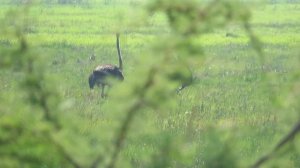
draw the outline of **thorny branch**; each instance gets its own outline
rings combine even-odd
[[[63,156],[73,167],[77,168],[81,168],[81,167],[67,152],[62,145],[57,142],[51,135],[49,132],[45,134],[42,135],[45,136],[51,142]],[[21,127],[16,129],[17,130],[11,130],[13,129],[7,126],[2,126],[2,129],[8,129],[12,132],[14,133],[9,139],[1,140],[0,138],[0,145],[4,145],[8,143],[11,144],[11,143],[15,143],[22,135],[24,131]],[[11,153],[0,154],[0,156],[3,155],[15,158],[22,162],[27,162],[34,163],[39,162],[39,158],[38,160],[37,158],[25,155],[21,155],[15,152],[11,152]]]
[[[74,168],[81,168],[81,166],[72,158],[70,154],[68,154],[68,153],[63,146],[59,143],[49,134],[48,137],[51,142],[63,156]]]
[[[267,161],[270,160],[275,153],[286,144],[291,141],[293,140],[293,139],[300,130],[300,121],[297,122],[297,123],[287,135],[282,138],[282,139],[269,154],[266,155],[257,160],[253,166],[250,167],[252,168],[257,168]]]
[[[38,160],[34,157],[26,155],[22,155],[17,152],[9,152],[11,153],[6,153],[4,154],[0,153],[0,159],[2,156],[11,158],[16,159],[17,159],[17,160],[21,166],[19,167],[25,166],[22,164],[27,163],[31,163],[33,164],[39,162],[39,160]]]
[[[35,91],[39,92],[40,96],[38,100],[38,104],[41,108],[44,113],[44,120],[49,122],[50,124],[54,126],[55,130],[57,131],[61,129],[60,124],[50,114],[51,109],[47,103],[47,101],[49,97],[46,90],[44,90],[41,86],[41,81],[40,81],[36,83],[34,90],[30,89],[29,90],[29,95],[34,95]],[[47,135],[46,135],[50,141],[71,165],[76,168],[81,168],[81,166],[72,158],[70,154],[68,154],[64,147],[52,137],[51,133],[47,133]],[[31,57],[28,57],[26,69],[27,77],[37,75],[34,73],[36,70],[33,65],[34,61]],[[21,34],[17,34],[20,44],[20,53],[26,53],[28,50],[28,45],[25,37]],[[44,76],[40,76],[38,77],[42,77]]]
[[[107,168],[114,168],[116,163],[118,159],[119,154],[122,149],[124,142],[129,131],[129,128],[134,118],[139,110],[143,107],[144,103],[145,95],[153,83],[153,79],[156,73],[157,70],[154,66],[150,71],[148,77],[148,78],[145,83],[138,95],[138,101],[131,106],[127,111],[127,115],[124,120],[119,131],[116,136],[116,140],[111,158],[110,162],[108,163]],[[96,168],[100,162],[102,158],[100,155],[93,163],[91,167],[92,168]]]

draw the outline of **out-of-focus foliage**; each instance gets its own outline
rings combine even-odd
[[[295,57],[288,75],[279,82],[278,87],[274,86],[274,73],[278,69],[284,71],[281,67],[269,67],[263,45],[254,34],[251,25],[251,11],[246,2],[223,0],[200,1],[194,0],[157,0],[148,2],[144,7],[145,20],[120,16],[131,23],[118,23],[114,13],[110,14],[100,11],[107,19],[99,17],[83,17],[76,20],[65,20],[69,11],[55,9],[55,4],[90,6],[84,11],[91,15],[99,10],[103,10],[110,4],[118,10],[123,2],[109,0],[99,1],[56,0],[39,2],[54,5],[52,9],[38,4],[31,5],[30,1],[10,1],[14,4],[22,4],[15,10],[9,9],[2,20],[0,54],[1,76],[3,80],[0,96],[0,167],[168,167],[243,167],[252,165],[257,158],[270,151],[282,134],[289,131],[290,125],[299,114],[299,69],[295,68],[299,63],[299,57]],[[121,40],[125,69],[125,82],[111,88],[108,99],[101,99],[97,91],[88,91],[87,78],[95,64],[85,55],[99,52],[115,58],[115,54],[109,54],[111,38],[101,34],[112,34],[117,30],[121,32]],[[202,44],[208,35],[235,25],[244,31],[226,33],[223,38],[238,38],[240,32],[247,40],[240,44],[229,43],[225,46],[212,47]],[[276,157],[277,151],[272,156],[275,161],[270,163],[270,167],[277,163],[283,166],[299,166],[299,143],[294,141],[295,148],[289,148],[282,152],[292,159]],[[291,118],[280,118],[283,114],[275,110],[279,104],[292,111]],[[217,69],[210,65],[205,70],[201,69],[216,57],[215,48],[220,48]],[[142,37],[154,34],[153,40],[142,39],[142,44],[134,41],[135,34]],[[35,33],[42,36],[47,33],[53,34],[44,41],[33,36]],[[155,20],[158,15],[159,24],[156,29],[151,29],[151,19]],[[104,56],[95,60],[104,63],[115,59]],[[125,1],[136,8],[143,1]],[[80,16],[81,8],[68,6],[64,9],[76,10]],[[47,14],[45,18],[30,18],[34,14]],[[104,6],[94,9],[92,4],[97,2]],[[218,68],[228,67],[229,71],[219,72]],[[136,46],[135,52],[127,50],[131,46]],[[127,28],[130,24],[139,25],[135,28]],[[79,24],[80,29],[67,26]],[[181,86],[189,86],[183,90],[176,89]],[[276,107],[270,100],[279,101]],[[285,95],[276,100],[278,93]],[[61,13],[63,18],[57,17],[55,13]],[[45,24],[47,28],[39,28],[40,24]],[[94,25],[93,19],[102,23]],[[299,43],[291,42],[291,48]],[[131,37],[128,30],[135,32]],[[261,78],[263,72],[268,78]],[[245,52],[251,52],[244,57]],[[232,52],[238,48],[239,52]],[[272,99],[268,95],[276,97]],[[229,59],[229,63],[224,60]]]

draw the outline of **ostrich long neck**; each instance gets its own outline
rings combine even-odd
[[[122,57],[120,49],[119,34],[119,33],[116,34],[117,40],[116,44],[117,46],[119,61],[119,69],[122,70],[123,68]]]

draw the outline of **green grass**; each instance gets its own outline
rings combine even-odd
[[[191,127],[192,132],[191,145],[199,143],[202,147],[196,150],[199,162],[193,162],[197,167],[202,165],[201,159],[205,154],[205,150],[210,150],[209,142],[213,135],[209,132],[213,128],[218,128],[221,139],[215,140],[222,142],[233,141],[236,149],[233,153],[238,158],[241,165],[245,166],[250,164],[267,151],[270,151],[284,133],[288,131],[292,123],[296,121],[298,114],[288,107],[278,110],[272,101],[271,96],[282,94],[275,91],[283,89],[292,72],[299,71],[297,60],[300,42],[300,4],[267,4],[258,9],[254,9],[252,19],[253,30],[264,44],[263,48],[266,62],[263,71],[270,73],[269,82],[270,86],[266,88],[261,72],[260,58],[250,45],[248,37],[239,25],[233,24],[221,30],[217,30],[198,38],[197,44],[202,44],[206,58],[203,64],[198,64],[192,68],[197,81],[174,98],[178,105],[166,114],[159,114],[159,111],[145,110],[134,124],[128,140],[122,154],[123,158],[128,158],[132,160],[132,164],[138,167],[149,161],[146,156],[156,152],[163,139],[158,130],[170,130],[175,135],[181,135],[186,131],[186,127]],[[152,43],[159,41],[161,37],[169,31],[163,15],[154,15],[151,23],[135,28],[131,19],[121,17],[125,14],[131,13],[132,7],[127,5],[107,6],[98,5],[86,8],[70,6],[35,6],[30,14],[35,18],[27,34],[30,44],[41,53],[49,76],[60,80],[59,90],[65,102],[61,108],[66,108],[70,117],[75,114],[85,119],[90,120],[90,124],[79,127],[81,121],[74,120],[74,125],[78,124],[78,130],[74,130],[84,143],[107,143],[113,133],[108,133],[100,138],[92,137],[100,129],[110,129],[118,124],[111,120],[111,114],[105,113],[103,108],[110,100],[102,100],[97,92],[89,92],[87,80],[89,74],[97,64],[108,63],[117,64],[114,32],[120,30],[119,26],[127,26],[126,33],[121,35],[122,50],[124,57],[125,75],[129,76],[135,71],[140,71],[135,64]],[[18,80],[18,74],[3,70],[0,74],[0,92],[8,98],[14,97],[16,86],[15,80]],[[296,160],[291,153],[283,163],[288,167],[298,167]],[[0,49],[15,41],[7,41],[7,37],[3,36],[0,40]],[[7,5],[0,5],[0,18],[11,8]],[[96,53],[96,62],[91,62],[88,58],[92,53]],[[95,149],[88,153],[92,156],[101,148],[95,145]],[[236,34],[238,37],[225,37],[227,32]],[[83,156],[79,153],[74,153],[80,160],[88,156]],[[149,127],[154,128],[145,134],[143,130]],[[12,102],[14,98],[10,98],[7,102]],[[81,135],[89,135],[88,138]],[[142,120],[145,116],[147,121]]]

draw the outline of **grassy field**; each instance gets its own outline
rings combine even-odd
[[[253,4],[253,13],[251,22],[254,32],[262,40],[265,59],[265,64],[261,65],[259,56],[249,44],[249,39],[239,24],[233,24],[223,29],[218,29],[196,39],[203,46],[203,50],[206,56],[202,63],[196,63],[191,66],[195,80],[193,84],[175,96],[177,105],[167,112],[161,113],[152,109],[144,109],[134,123],[128,140],[121,155],[121,160],[127,160],[132,167],[141,167],[148,162],[147,157],[152,155],[159,148],[164,133],[179,136],[186,133],[187,128],[192,131],[186,136],[188,140],[182,152],[188,157],[191,152],[195,158],[191,158],[190,167],[200,167],[204,165],[203,160],[207,158],[207,153],[214,155],[214,150],[223,150],[239,160],[239,165],[244,167],[250,165],[258,158],[270,150],[299,118],[299,112],[289,105],[289,100],[284,98],[286,94],[282,90],[291,78],[293,73],[299,71],[300,23],[300,3],[265,3]],[[89,91],[88,82],[88,76],[96,65],[106,63],[117,64],[117,54],[115,46],[115,32],[121,30],[121,45],[124,62],[124,75],[130,79],[136,78],[130,74],[143,69],[137,65],[152,45],[170,32],[165,17],[159,14],[154,15],[139,25],[135,25],[136,21],[146,18],[141,10],[133,3],[116,3],[106,5],[100,4],[93,6],[52,5],[32,6],[30,14],[33,20],[27,31],[27,36],[31,46],[41,55],[49,77],[59,81],[59,90],[64,102],[61,108],[66,110],[67,116],[73,119],[76,130],[70,130],[78,135],[78,139],[70,140],[63,145],[69,145],[81,143],[80,150],[70,149],[79,161],[88,162],[85,158],[92,157],[98,152],[106,150],[100,145],[95,145],[85,156],[82,151],[87,151],[86,146],[95,143],[106,144],[114,132],[106,131],[105,135],[99,137],[97,131],[102,130],[108,130],[118,126],[117,122],[111,118],[123,117],[122,114],[105,109],[105,105],[111,100],[100,98],[100,90]],[[16,97],[17,82],[21,75],[16,72],[0,71],[0,90],[3,101],[12,106]],[[269,162],[266,166],[289,167],[300,167],[299,153],[295,152],[278,157],[276,161]],[[0,36],[0,49],[14,43],[5,36]],[[0,19],[14,6],[6,4],[0,5]],[[63,132],[56,136],[68,137],[69,132]],[[229,144],[232,151],[227,151],[223,144]],[[89,58],[94,53],[97,59],[92,62]],[[280,104],[276,103],[275,97],[283,98]],[[261,74],[261,70],[268,73],[267,78]],[[225,36],[230,33],[234,36]]]

